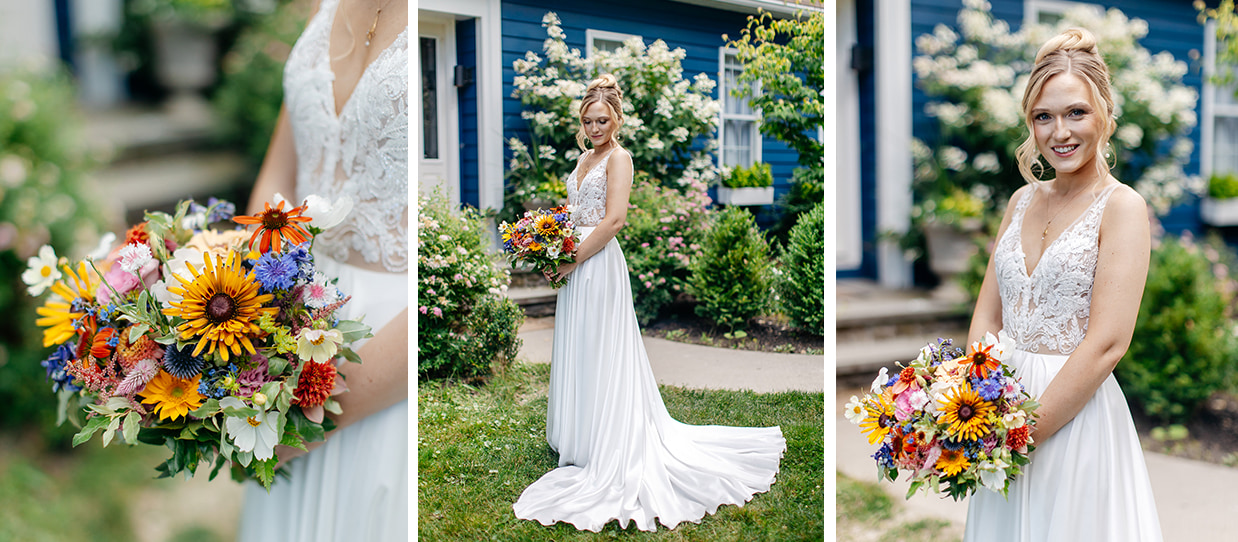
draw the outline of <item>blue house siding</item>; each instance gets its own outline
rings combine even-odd
[[[460,169],[461,203],[475,207],[480,207],[478,139],[478,108],[477,85],[474,83],[458,89],[459,130],[460,142]],[[477,77],[476,19],[466,19],[457,22],[455,26],[457,50],[457,64],[473,70],[475,82]]]
[[[542,56],[542,45],[547,35],[540,22],[546,13],[552,11],[558,15],[569,47],[584,50],[586,43],[586,29],[640,35],[647,45],[660,38],[672,49],[683,48],[686,56],[682,62],[685,78],[689,79],[700,72],[717,81],[719,69],[719,48],[726,45],[721,35],[737,36],[746,24],[746,14],[674,2],[645,0],[621,3],[595,3],[591,4],[554,0],[524,1],[516,0],[502,3],[503,132],[505,140],[515,136],[529,142],[528,122],[520,117],[522,106],[519,100],[513,97],[515,72],[511,64],[531,50]],[[778,198],[789,190],[791,173],[797,166],[797,154],[781,142],[768,138],[762,138],[762,161],[770,164],[775,180],[775,194]],[[510,151],[505,149],[505,156],[510,158]],[[715,89],[714,98],[720,97]]]

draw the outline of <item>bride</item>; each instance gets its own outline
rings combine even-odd
[[[343,222],[314,239],[315,267],[329,277],[339,277],[338,288],[352,298],[342,309],[341,319],[361,317],[375,335],[356,350],[364,364],[344,363],[340,367],[350,391],[338,397],[344,413],[333,418],[339,427],[302,458],[299,450],[281,447],[278,453],[291,473],[291,479],[277,478],[269,494],[256,484],[248,484],[238,539],[315,541],[404,540],[408,538],[407,269],[407,122],[407,2],[387,0],[321,0],[290,54],[284,72],[285,103],[250,201],[250,212],[257,211],[278,192],[297,204],[312,193],[334,202],[347,197],[355,204]]]
[[[1150,227],[1143,197],[1108,173],[1108,142],[1116,127],[1108,69],[1097,50],[1095,38],[1087,30],[1071,29],[1051,39],[1039,51],[1021,104],[1030,135],[1017,152],[1020,170],[1029,183],[1011,197],[979,295],[969,333],[969,343],[1003,329],[1016,343],[1010,363],[1028,391],[1042,403],[1033,435],[1037,445],[1023,474],[1011,484],[1007,498],[983,488],[971,497],[965,541],[1161,541],[1160,525],[1142,452],[1124,396],[1111,372],[1130,345],[1149,263]],[[1053,180],[1038,180],[1045,169],[1041,159],[1057,173]]]
[[[633,521],[641,531],[657,530],[655,519],[670,529],[685,521],[696,523],[723,504],[741,505],[773,484],[786,443],[780,429],[685,425],[670,417],[662,400],[644,348],[633,306],[626,262],[615,236],[625,223],[633,171],[631,155],[617,143],[616,134],[622,123],[622,94],[614,77],[608,73],[590,83],[579,110],[580,124],[577,140],[583,150],[592,145],[581,157],[577,168],[567,179],[568,198],[581,238],[575,261],[557,269],[569,282],[558,291],[550,381],[546,439],[559,456],[559,466],[525,489],[513,507],[516,516],[549,525],[562,521],[582,530],[599,531],[613,519],[623,528]]]

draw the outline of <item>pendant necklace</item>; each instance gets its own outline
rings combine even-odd
[[[1042,242],[1046,239],[1047,233],[1051,223],[1073,200],[1078,198],[1078,196],[1087,191],[1095,184],[1095,180],[1089,186],[1081,190],[1073,196],[1068,199],[1051,218],[1047,221],[1041,237]]]
[[[369,47],[373,39],[382,9],[390,0],[380,5],[376,12],[375,17],[369,29],[366,34],[365,46]]]

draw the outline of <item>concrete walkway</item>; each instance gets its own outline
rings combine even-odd
[[[1211,463],[1190,460],[1145,451],[1145,457],[1165,541],[1206,540],[1238,540],[1238,530],[1234,525],[1234,516],[1238,509],[1238,469]],[[854,479],[866,482],[877,481],[877,472],[872,455],[875,449],[860,432],[859,428],[839,415],[836,422],[837,470]],[[956,502],[947,497],[929,496],[920,493],[909,500],[904,500],[909,485],[904,478],[895,483],[882,482],[881,486],[902,506],[910,519],[938,518],[950,521],[960,533],[967,516],[967,500]],[[860,389],[845,389],[841,387],[837,391],[836,413],[842,413],[849,396],[859,394]]]
[[[703,389],[751,390],[760,393],[792,391],[824,392],[825,356],[760,352],[712,347],[677,342],[646,336],[643,340],[658,384]],[[519,334],[524,341],[518,357],[523,360],[536,363],[550,363],[553,335],[553,317],[528,319]]]

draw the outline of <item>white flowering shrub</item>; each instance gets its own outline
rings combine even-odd
[[[588,83],[603,72],[615,75],[624,94],[624,124],[618,133],[621,144],[632,153],[634,170],[647,172],[653,179],[682,191],[701,190],[716,178],[716,169],[709,154],[718,148],[715,136],[721,104],[711,96],[717,83],[704,73],[685,80],[681,62],[686,54],[682,48],[671,49],[660,39],[646,46],[640,38],[632,38],[614,52],[600,52],[586,59],[579,49],[568,48],[558,15],[550,11],[542,20],[548,34],[541,55],[531,51],[513,63],[515,72],[513,96],[520,99],[525,108],[520,115],[530,123],[530,142],[511,137],[507,143],[512,152],[508,167],[508,189],[503,216],[519,214],[523,202],[538,198],[562,202],[566,197],[564,182],[581,154],[575,138],[579,125],[577,114]]]
[[[918,142],[913,146],[917,203],[912,218],[921,223],[936,219],[938,201],[959,189],[988,199],[988,211],[995,212],[1024,181],[1016,165],[1015,150],[1027,136],[1020,105],[1038,47],[1068,27],[1085,27],[1097,37],[1099,50],[1110,68],[1118,128],[1110,142],[1116,154],[1115,178],[1132,185],[1161,214],[1186,194],[1198,194],[1203,186],[1199,178],[1183,172],[1194,150],[1189,134],[1196,123],[1197,91],[1181,82],[1188,66],[1167,52],[1152,54],[1137,42],[1148,33],[1147,21],[1128,18],[1116,7],[1103,13],[1086,7],[1070,10],[1057,25],[1030,24],[1013,33],[1006,22],[994,18],[985,0],[966,0],[958,16],[958,31],[943,25],[917,38],[913,66],[921,88],[934,100],[926,106],[926,113],[938,120],[942,134],[935,149]]]

